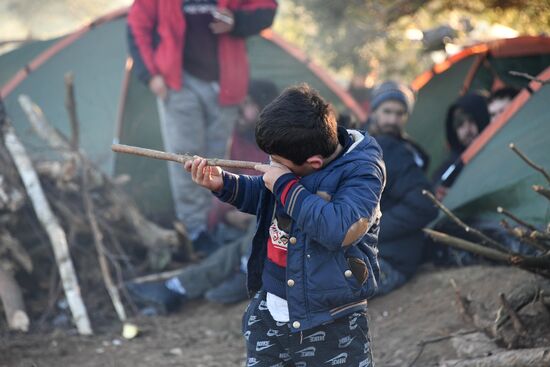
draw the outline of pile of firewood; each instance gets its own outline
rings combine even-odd
[[[144,217],[136,205],[121,188],[124,178],[112,178],[105,175],[83,154],[78,145],[79,125],[74,95],[73,78],[68,74],[66,78],[66,106],[71,124],[71,137],[64,136],[49,123],[39,108],[26,96],[20,96],[19,101],[34,131],[56,154],[56,159],[32,160],[18,137],[6,112],[0,107],[0,295],[9,328],[17,330],[27,331],[29,327],[29,317],[26,312],[21,290],[14,275],[18,272],[32,273],[35,265],[29,253],[39,238],[51,246],[62,287],[76,327],[81,334],[91,334],[92,330],[85,304],[82,299],[78,279],[79,269],[75,269],[71,255],[71,247],[82,238],[86,238],[95,251],[99,268],[103,281],[118,317],[123,322],[127,317],[123,298],[127,296],[121,286],[124,279],[137,273],[127,253],[136,250],[144,254],[144,261],[150,269],[160,270],[170,261],[170,257],[176,250],[191,255],[190,246],[185,230],[181,224],[175,224],[173,229],[163,228]]]

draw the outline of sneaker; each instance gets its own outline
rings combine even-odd
[[[220,243],[212,236],[206,231],[202,231],[192,242],[193,248],[196,253],[206,256],[210,255],[214,252],[220,247]]]
[[[140,310],[147,310],[147,313],[165,314],[177,310],[183,303],[186,297],[183,295],[168,289],[165,284],[165,280],[139,283],[133,282],[129,282],[125,284],[132,298]]]
[[[242,272],[236,272],[233,276],[214,288],[205,293],[205,298],[213,302],[225,304],[240,302],[248,298],[248,294],[246,284],[246,274]]]

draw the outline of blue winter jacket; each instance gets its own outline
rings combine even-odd
[[[379,270],[377,258],[377,241],[380,217],[380,200],[385,181],[385,168],[380,147],[372,137],[349,129],[348,134],[353,140],[351,146],[341,155],[320,170],[301,178],[288,190],[289,183],[297,178],[292,172],[281,176],[274,185],[274,194],[265,187],[262,176],[235,175],[223,172],[224,188],[216,196],[244,212],[257,215],[257,228],[248,265],[248,290],[251,295],[262,288],[262,273],[267,251],[268,232],[276,206],[282,205],[285,211],[292,219],[289,235],[286,274],[287,284],[286,293],[292,330],[299,331],[309,329],[356,311],[366,309],[367,298],[376,293]],[[281,196],[286,187],[285,202],[281,202]]]

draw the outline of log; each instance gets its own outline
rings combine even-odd
[[[2,302],[9,329],[27,332],[29,327],[29,318],[25,310],[22,294],[20,288],[11,273],[5,270],[0,265],[0,298]]]
[[[18,139],[12,126],[6,121],[4,121],[3,132],[4,143],[10,154],[18,171],[34,209],[37,217],[47,233],[49,239],[51,243],[64,289],[78,332],[83,335],[88,335],[92,334],[92,330],[85,305],[82,300],[80,293],[80,289],[75,270],[70,255],[66,236],[57,219],[53,213],[43,190],[38,177],[26,152],[24,147]]]
[[[17,262],[27,273],[31,273],[33,270],[33,265],[32,260],[30,256],[23,246],[19,242],[16,238],[15,238],[8,232],[0,229],[0,255],[4,252],[9,252],[11,255]]]
[[[550,366],[550,347],[543,347],[541,348],[523,349],[507,351],[486,357],[464,360],[452,360],[443,362],[441,366],[444,367],[500,367],[504,366],[509,367],[546,367]]]

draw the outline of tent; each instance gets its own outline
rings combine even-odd
[[[550,79],[550,38],[525,36],[512,39],[504,39],[470,47],[431,68],[413,81],[412,86],[417,92],[417,102],[407,126],[408,133],[432,155],[431,170],[435,169],[447,155],[444,125],[446,110],[461,94],[470,91],[490,90],[501,85],[508,85],[523,89],[511,105],[491,124],[461,156],[464,167],[445,199],[444,204],[457,213],[460,217],[479,223],[493,223],[502,217],[495,210],[500,205],[519,216],[540,226],[546,225],[550,220],[550,204],[531,189],[532,184],[546,184],[545,179],[519,159],[507,146],[512,142],[538,164],[550,169],[550,116],[547,111],[547,105],[550,100],[550,85],[533,82],[523,77],[510,75],[508,71],[517,71],[546,80]]]
[[[539,75],[550,63],[550,37],[538,36],[524,36],[516,38],[496,40],[488,43],[479,44],[465,49],[441,63],[437,64],[414,80],[411,86],[417,93],[417,102],[409,121],[407,129],[410,135],[424,147],[431,156],[430,173],[445,159],[447,151],[444,126],[447,108],[461,95],[470,91],[490,91],[494,88],[503,85],[515,86],[520,89],[526,87],[530,81],[522,77],[509,75],[509,71],[516,71],[533,75]]]
[[[129,8],[124,8],[97,19],[76,32],[51,40],[30,42],[11,52],[0,56],[0,94],[13,121],[17,132],[33,155],[40,156],[49,150],[31,133],[27,120],[18,104],[17,97],[21,94],[27,94],[42,108],[49,121],[61,131],[67,133],[70,127],[64,105],[65,91],[63,75],[71,70],[75,76],[76,100],[80,123],[80,147],[108,174],[130,174],[132,179],[127,187],[147,214],[159,218],[170,218],[173,212],[169,190],[166,165],[162,162],[127,156],[115,156],[109,148],[113,141],[155,149],[163,149],[155,100],[143,84],[139,82],[132,72],[132,60],[127,58],[126,37],[126,16]],[[322,69],[310,60],[303,52],[289,44],[271,31],[264,31],[260,36],[252,37],[247,40],[252,77],[270,79],[281,88],[297,83],[306,82],[316,89],[341,112],[351,113],[362,121],[365,117],[361,109],[349,94],[344,90]]]
[[[501,115],[487,127],[474,143],[463,153],[462,160],[465,165],[443,203],[464,218],[469,218],[476,221],[494,221],[502,217],[496,213],[497,206],[502,206],[521,218],[544,228],[550,221],[550,202],[534,192],[531,185],[550,186],[543,176],[525,163],[508,147],[511,142],[538,165],[544,167],[550,173],[550,114],[548,114],[548,104],[550,100],[550,65],[536,77],[547,82],[544,85],[534,80],[519,94]]]

